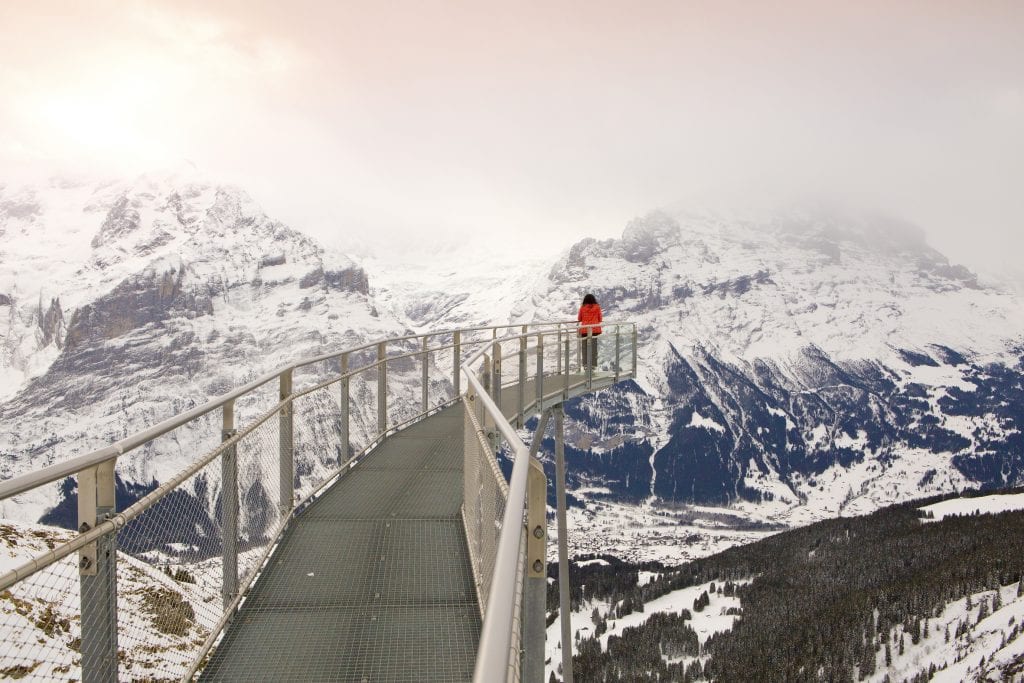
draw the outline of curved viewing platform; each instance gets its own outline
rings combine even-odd
[[[9,639],[0,647],[0,668],[27,671],[36,679],[97,681],[139,679],[386,681],[543,680],[546,582],[547,479],[519,432],[530,416],[541,415],[533,449],[552,416],[555,422],[560,541],[565,541],[562,402],[635,376],[637,336],[634,324],[604,323],[596,367],[580,366],[578,325],[566,322],[467,329],[385,340],[295,363],[119,443],[0,483],[0,499],[43,492],[74,476],[77,486],[78,533],[55,530],[50,547],[8,568],[0,582],[12,601],[46,604],[63,639],[17,642],[24,621],[38,616],[4,612]],[[177,475],[118,510],[116,493],[144,450],[157,451],[178,433],[214,431],[210,450]],[[499,456],[513,463],[509,479],[501,474]],[[276,383],[278,396],[264,399]]]

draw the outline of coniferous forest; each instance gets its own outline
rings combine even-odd
[[[901,633],[915,644],[946,604],[968,595],[1019,581],[1024,570],[1024,512],[961,516],[925,523],[919,508],[942,497],[890,507],[866,516],[827,520],[673,568],[655,564],[631,565],[603,555],[608,564],[572,564],[573,608],[595,598],[614,605],[607,617],[594,614],[594,625],[578,643],[573,665],[576,681],[676,681],[709,680],[724,682],[807,681],[859,681],[876,671],[876,663],[904,644],[890,641],[894,626],[902,625]],[[740,597],[742,608],[733,629],[713,636],[701,647],[687,622],[692,613],[664,614],[610,637],[606,650],[595,639],[607,631],[607,621],[644,608],[646,603],[671,591],[716,581],[717,590]],[[549,583],[548,604],[552,621],[558,608],[557,583]],[[639,570],[661,572],[654,582],[638,586]],[[699,653],[703,660],[669,664],[665,660]],[[707,603],[703,594],[692,607],[700,611]],[[916,680],[928,680],[934,671],[924,671]],[[552,576],[557,576],[557,565],[551,565]]]

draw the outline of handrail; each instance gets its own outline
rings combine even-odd
[[[77,551],[83,552],[81,567],[88,568],[88,547],[100,543],[119,532],[185,482],[219,458],[223,480],[233,482],[239,444],[279,414],[280,420],[272,448],[278,449],[283,482],[278,507],[280,518],[254,566],[249,559],[245,575],[238,574],[238,548],[224,540],[223,611],[202,646],[202,654],[191,663],[190,676],[200,667],[251,584],[278,543],[289,521],[371,450],[395,432],[461,400],[469,411],[473,400],[487,419],[478,424],[474,412],[465,414],[466,424],[486,425],[487,439],[479,432],[480,448],[473,457],[498,480],[498,498],[504,505],[499,528],[493,512],[487,519],[487,568],[477,570],[477,592],[483,612],[474,677],[477,681],[504,679],[510,665],[509,657],[521,634],[517,619],[521,594],[514,589],[522,578],[526,538],[523,529],[531,456],[520,435],[500,407],[502,344],[517,341],[520,383],[527,377],[527,354],[536,354],[537,397],[528,403],[520,390],[515,422],[520,425],[528,412],[568,399],[578,387],[595,387],[590,372],[583,382],[571,382],[568,352],[571,338],[593,326],[572,321],[483,326],[394,337],[292,362],[261,376],[225,394],[97,450],[0,482],[0,500],[72,475],[80,475],[79,486],[87,470],[108,463],[110,476],[117,457],[220,408],[225,412],[221,442],[208,453],[193,460],[183,470],[118,513],[111,508],[106,519],[95,513],[95,523],[82,524],[82,534],[0,575],[0,590],[6,589]],[[336,384],[341,385],[341,450],[335,463],[300,490],[283,476],[291,469],[295,445],[292,418],[297,400]],[[378,392],[387,392],[387,363],[410,358],[423,358],[423,409],[402,410],[394,423],[387,419],[387,401],[379,403],[376,433],[367,431],[358,447],[349,440],[349,379],[378,368]],[[601,322],[604,327],[615,328],[615,379],[636,373],[636,323]],[[430,354],[454,349],[452,389],[439,404],[428,402],[427,380]],[[234,401],[277,379],[282,383],[275,401],[263,405],[264,393],[259,394],[260,413],[241,430],[234,430]],[[631,373],[619,373],[619,327],[632,328],[633,360]],[[507,444],[513,461],[507,487],[493,458],[501,440]],[[303,387],[292,390],[291,375],[294,369],[340,358],[340,365],[303,373]],[[558,334],[557,368],[543,365],[543,355]],[[555,372],[566,374],[557,391],[547,391],[543,377]],[[221,518],[227,540],[237,523],[226,505]],[[361,353],[358,368],[348,368],[348,356],[376,348],[376,358]],[[422,345],[404,344],[389,356],[386,344],[422,340]],[[468,339],[466,334],[490,330],[495,334]],[[465,374],[466,393],[458,387],[460,375]],[[84,621],[87,608],[83,592],[81,611]],[[113,480],[108,478],[109,496],[113,497]],[[472,460],[467,445],[466,462]],[[483,370],[475,368],[483,358]]]
[[[335,352],[298,360],[278,368],[244,385],[188,411],[181,413],[102,448],[0,482],[0,501],[27,491],[73,475],[116,458],[197,418],[205,415],[246,394],[278,378],[283,373],[305,366],[338,358],[343,355],[369,350],[377,346],[383,340],[376,340],[369,343]],[[474,332],[515,328],[521,328],[521,324],[516,324],[454,329],[383,339],[389,343],[447,335],[459,332]],[[408,354],[388,357],[387,361],[423,354],[423,349]],[[565,322],[527,323],[532,326],[559,326],[569,324]],[[354,370],[346,376],[350,376],[379,365],[379,361]],[[464,343],[469,344],[485,344],[493,340],[481,340]],[[444,350],[453,346],[447,345],[426,351]]]
[[[477,682],[503,680],[509,664],[509,653],[513,640],[516,604],[514,591],[508,589],[516,583],[519,568],[517,559],[523,537],[523,521],[526,510],[527,482],[531,455],[518,433],[496,404],[471,366],[488,352],[489,346],[484,345],[462,361],[462,371],[476,400],[481,401],[485,412],[513,452],[514,458],[505,505],[501,529],[478,647],[473,680]],[[574,331],[591,329],[600,326],[609,328],[632,327],[635,335],[635,323],[607,322],[585,325],[570,321],[561,324]],[[542,409],[544,400],[566,395],[570,388],[590,385],[590,379],[571,384],[567,383],[550,394],[541,394],[535,407]],[[497,343],[514,339],[524,339],[546,334],[535,329],[493,340]]]
[[[527,448],[472,372],[468,371],[466,376],[476,395],[495,421],[495,425],[515,451],[515,455],[502,523],[502,530],[494,564],[494,572],[487,603],[488,607],[482,627],[474,673],[474,681],[493,680],[488,674],[501,670],[508,665],[508,652],[512,641],[514,609],[514,595],[508,592],[508,586],[514,585],[518,567],[517,557],[522,536],[526,499],[526,489],[530,455]]]

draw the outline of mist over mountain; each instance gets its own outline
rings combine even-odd
[[[574,551],[610,551],[634,559],[686,559],[760,537],[775,528],[870,510],[911,497],[963,488],[1017,485],[1022,478],[1021,389],[1024,322],[1020,295],[982,280],[929,246],[921,229],[884,215],[816,205],[769,211],[662,210],[630,221],[618,239],[582,239],[555,258],[522,259],[512,250],[465,245],[461,252],[419,260],[381,255],[353,260],[268,217],[243,191],[193,178],[186,173],[95,185],[69,181],[0,190],[0,296],[3,470],[8,475],[92,449],[227,390],[288,360],[402,331],[572,318],[584,292],[596,293],[608,319],[639,322],[639,379],[568,405]],[[147,487],[171,475],[218,432],[214,421],[171,454],[160,448],[121,467],[124,479]],[[62,496],[57,490],[16,506],[21,517],[35,522]],[[614,326],[601,338],[605,364],[614,345]]]
[[[865,512],[895,501],[962,488],[1012,485],[1021,478],[1020,389],[1024,326],[1020,297],[1009,288],[991,286],[928,245],[922,229],[882,214],[814,205],[767,212],[659,211],[629,222],[619,239],[582,239],[547,268],[533,269],[511,286],[521,298],[508,312],[508,321],[571,319],[585,291],[596,294],[608,319],[640,323],[640,380],[570,404],[570,482],[581,505],[573,511],[576,550],[597,552],[611,545],[633,559],[691,557],[759,536],[760,528]],[[447,315],[460,324],[490,322],[508,307],[507,288],[483,287],[449,276],[443,297],[391,286],[384,263],[370,269],[385,298],[400,291],[403,304],[443,325]],[[613,329],[606,327],[603,350],[611,354]],[[625,532],[623,518],[641,530]]]
[[[290,361],[407,330],[399,321],[378,315],[366,273],[358,264],[268,216],[240,189],[176,175],[152,175],[128,182],[95,185],[63,182],[0,191],[0,374],[0,471],[8,476],[88,452],[206,401]],[[217,415],[211,415],[118,461],[118,475],[125,483],[148,487],[171,476],[219,441]],[[56,486],[4,502],[5,515],[36,521],[63,495]],[[263,411],[277,393],[271,385],[237,405],[240,420]],[[303,467],[329,467],[338,454],[325,451]],[[362,413],[357,406],[353,429],[361,430]]]

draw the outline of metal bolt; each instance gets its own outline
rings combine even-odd
[[[80,560],[79,567],[84,570],[89,568],[92,563],[91,559],[87,557],[81,557]]]
[[[536,559],[533,565],[533,568],[536,573],[539,573],[543,571],[543,565],[542,561],[538,559],[537,561]]]
[[[538,539],[542,538],[544,534],[543,528],[539,525],[537,525],[533,532],[534,537]]]

